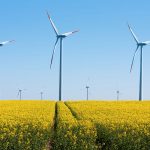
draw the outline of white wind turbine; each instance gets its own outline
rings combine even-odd
[[[75,30],[77,31],[68,32],[63,34],[59,34],[59,33],[50,16],[47,11],[47,15],[52,26],[56,35],[56,41],[54,45],[54,49],[53,50],[51,60],[50,67],[51,69],[52,64],[55,51],[56,46],[59,40],[60,40],[60,59],[59,74],[59,100],[60,102],[62,97],[61,96],[62,91],[61,93],[62,87],[62,55],[63,43],[63,39],[79,31]]]
[[[143,42],[139,41],[137,37],[130,26],[129,27],[129,23],[128,25],[129,29],[137,45],[136,49],[134,53],[131,65],[130,71],[131,73],[134,61],[135,55],[139,48],[140,48],[140,75],[139,90],[139,101],[142,101],[142,57],[143,47],[149,44],[150,44],[150,41],[147,41]]]

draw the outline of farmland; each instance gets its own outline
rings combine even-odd
[[[150,147],[150,102],[134,102],[136,101],[128,102],[111,102],[89,101],[80,101],[74,102],[70,101],[64,102],[40,101],[0,101],[0,150],[11,149],[19,150],[28,149],[40,150],[53,149],[57,150],[61,149],[68,150],[72,149],[81,150],[93,150],[97,149],[108,150],[148,150]]]
[[[47,145],[48,142],[51,137],[51,129],[53,125],[53,120],[55,112],[55,104],[54,102],[50,102],[44,101],[46,102],[36,101],[1,101],[0,104],[0,150],[21,150],[32,149],[37,150],[44,149]]]

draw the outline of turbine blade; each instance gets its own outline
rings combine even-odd
[[[139,47],[138,45],[134,53],[131,65],[130,72],[131,74],[133,66],[134,62],[135,55]]]
[[[142,42],[147,45],[150,44],[150,41],[144,41],[146,42]]]
[[[15,42],[15,40],[11,40],[8,42]]]
[[[8,41],[5,41],[0,43],[1,47],[2,46],[11,42],[14,42],[16,40],[12,40]]]
[[[139,43],[139,41],[137,37],[133,31],[129,24],[128,23],[128,27],[133,37],[137,44]]]
[[[73,34],[77,32],[79,32],[79,30],[74,30],[76,31],[68,32],[61,35],[63,35],[67,37],[68,36]]]
[[[58,35],[58,31],[50,16],[48,12],[47,13],[48,19],[49,19],[51,24],[53,28],[55,33],[57,34],[55,35]]]
[[[52,64],[55,51],[57,43],[59,38],[57,38],[54,46],[51,59],[50,68],[51,69]]]

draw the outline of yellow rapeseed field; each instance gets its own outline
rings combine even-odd
[[[96,142],[95,144],[96,138],[96,129],[91,122],[87,121],[81,121],[77,120],[75,116],[73,116],[71,111],[70,110],[65,104],[64,102],[57,102],[57,116],[56,123],[57,123],[55,131],[54,141],[54,145],[53,149],[58,150],[88,150],[97,149]]]
[[[51,137],[51,128],[53,124],[54,115],[55,113],[55,102],[43,101],[14,101],[10,100],[12,101],[0,101],[0,150],[31,150],[29,149],[35,150],[45,149]]]
[[[0,101],[0,150],[52,150],[50,149],[59,150],[127,150],[150,150],[150,101],[145,102],[127,101],[122,102],[90,101],[80,101],[74,102],[70,101],[64,102],[40,101]]]
[[[87,120],[93,122],[97,130],[97,144],[100,150],[101,149],[109,149],[116,150],[114,149],[123,150],[149,150],[150,148],[150,103],[149,101],[145,102],[131,102],[133,101],[127,102],[106,102],[92,101],[84,102],[86,101],[82,102],[68,102],[66,103],[78,120],[82,120],[85,121]]]

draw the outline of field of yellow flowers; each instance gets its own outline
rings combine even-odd
[[[91,101],[80,101],[74,102],[70,101],[64,102],[40,101],[0,101],[0,150],[47,150],[51,149],[58,150],[124,150],[150,150],[150,102],[137,102],[133,101],[127,102],[113,102]]]
[[[54,140],[54,144],[53,149],[58,150],[89,150],[96,149],[97,147],[95,143],[96,139],[96,129],[90,121],[80,121],[75,118],[70,110],[65,104],[64,102],[57,102],[56,107],[57,111],[56,124]]]
[[[0,101],[0,150],[39,150],[44,149],[48,146],[48,142],[51,138],[51,127],[53,126],[53,122],[55,111],[55,102],[43,101],[44,102],[38,101],[14,101],[10,100],[12,101]]]
[[[90,101],[88,102],[65,102],[68,107],[76,118],[81,121],[85,121],[87,120],[92,122],[96,128],[97,134],[96,142],[98,149],[123,150],[150,150],[150,102],[99,102]]]

